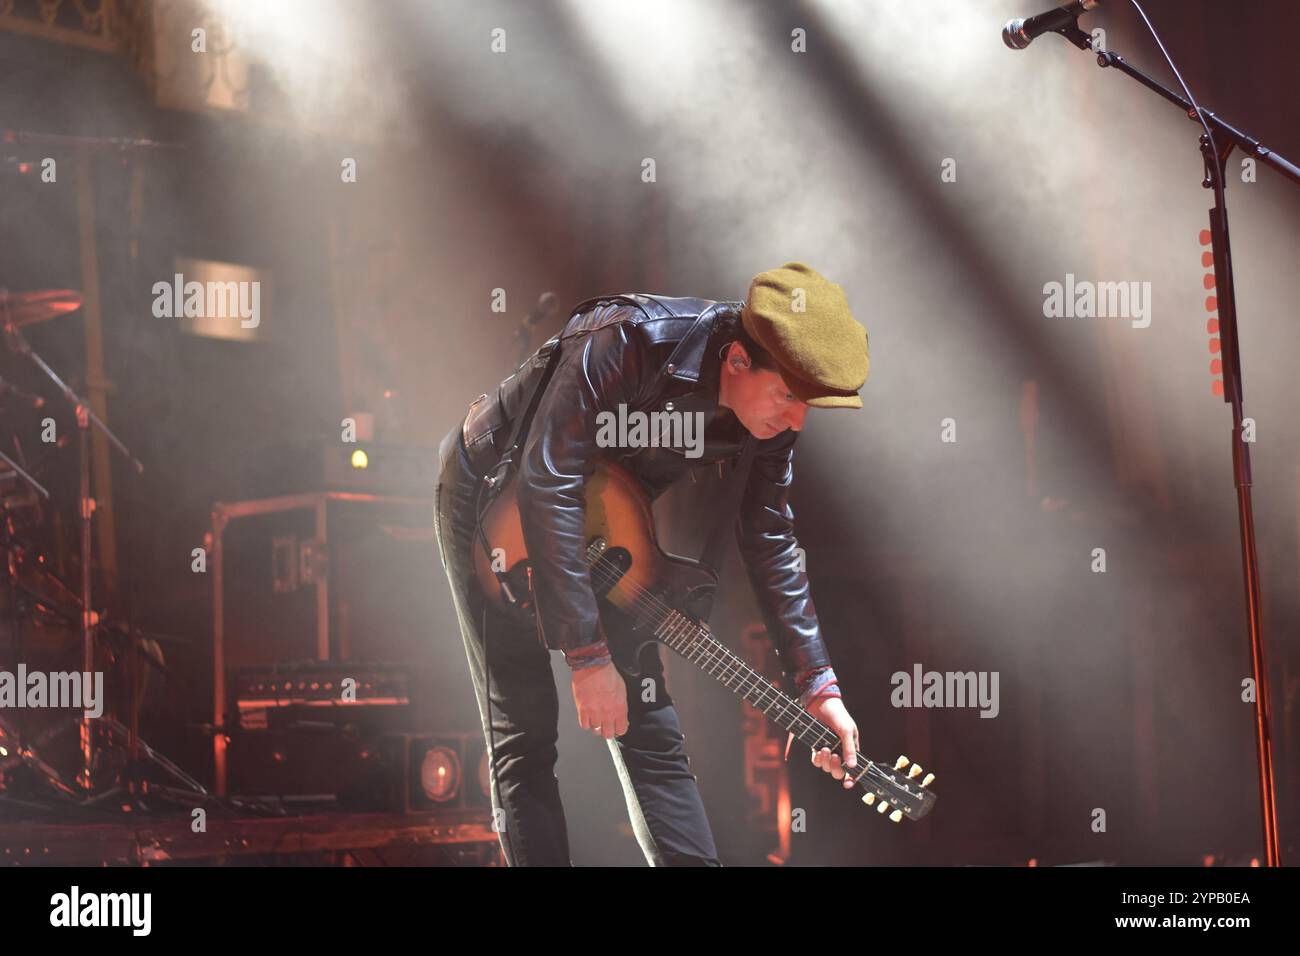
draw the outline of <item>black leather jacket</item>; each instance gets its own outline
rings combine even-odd
[[[738,458],[747,434],[730,410],[717,406],[722,325],[728,315],[738,318],[742,303],[632,293],[589,300],[578,305],[563,329],[495,390],[472,404],[462,429],[473,470],[483,475],[498,461],[553,347],[562,349],[551,378],[541,396],[520,457],[519,501],[539,620],[547,647],[564,651],[572,666],[604,655],[604,639],[585,561],[583,483],[597,455],[611,455],[635,475],[652,499],[692,469]],[[789,683],[798,695],[833,678],[793,529],[793,513],[789,503],[797,432],[790,430],[757,443],[737,522],[737,544]],[[702,456],[689,459],[682,448],[598,448],[597,413],[617,410],[622,403],[628,411],[703,411],[706,424]]]

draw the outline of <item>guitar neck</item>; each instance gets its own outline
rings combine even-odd
[[[707,627],[660,599],[659,595],[633,582],[614,605],[640,632],[650,631],[658,642],[662,642],[767,716],[814,752],[825,748],[835,751],[841,745],[837,735],[725,645],[714,638]],[[869,760],[859,761],[860,769],[844,777],[867,790],[862,801],[897,824],[905,817],[918,821],[930,811],[937,796],[926,789],[935,777],[932,772],[914,784],[911,779],[922,774],[922,768],[901,755],[892,767]],[[609,548],[605,539],[599,536],[588,547],[588,560],[592,570],[593,590],[606,599],[632,563],[632,555],[625,548]]]
[[[676,610],[664,610],[654,630],[655,637],[691,662],[795,736],[802,743],[815,750],[825,747],[834,750],[839,743],[838,736],[725,645],[714,638],[706,626],[697,623]]]

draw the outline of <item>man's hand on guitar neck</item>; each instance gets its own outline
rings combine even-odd
[[[845,789],[854,787],[853,772],[857,767],[858,755],[858,729],[839,697],[826,697],[818,700],[808,707],[808,712],[837,734],[842,742],[843,759],[828,748],[812,752],[812,764],[833,775],[836,780],[843,779]]]
[[[628,710],[626,686],[622,676],[612,662],[599,665],[572,670],[572,688],[580,726],[608,739],[623,735],[628,729]]]

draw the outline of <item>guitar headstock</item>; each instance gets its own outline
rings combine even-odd
[[[920,765],[914,764],[905,756],[900,756],[892,766],[868,760],[855,781],[866,790],[861,800],[897,824],[904,818],[919,820],[932,809],[938,795],[928,789],[935,778],[934,773],[924,773]]]

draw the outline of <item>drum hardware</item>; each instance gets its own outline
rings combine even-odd
[[[75,591],[50,569],[46,555],[24,534],[43,525],[41,503],[50,500],[50,492],[21,464],[0,450],[0,460],[10,471],[0,470],[0,570],[6,576],[0,591],[0,623],[8,623],[16,660],[23,655],[23,633],[29,624],[49,642],[49,634],[80,634],[81,671],[94,673],[97,643],[127,681],[128,726],[107,715],[77,719],[80,770],[72,782],[39,754],[55,735],[72,726],[65,720],[37,735],[25,735],[20,729],[0,719],[0,797],[13,802],[7,783],[20,765],[62,800],[72,799],[84,807],[126,795],[140,808],[144,794],[166,797],[181,795],[186,806],[210,798],[202,786],[138,736],[138,713],[151,673],[168,676],[157,637],[109,620],[94,608],[92,597],[92,518],[96,505],[90,493],[90,430],[97,427],[139,475],[144,466],[72,388],[31,348],[20,329],[74,311],[81,306],[81,295],[68,289],[13,293],[0,289],[0,336],[9,350],[30,360],[55,386],[75,412],[79,439],[79,586]],[[0,397],[11,396],[31,408],[42,408],[46,401],[0,379]],[[150,766],[161,768],[180,787],[151,785],[145,775]],[[114,785],[96,792],[98,768],[117,767]],[[34,528],[22,529],[20,516],[34,514]]]

